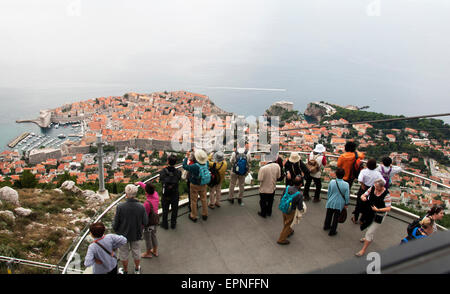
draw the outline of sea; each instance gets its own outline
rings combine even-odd
[[[91,85],[79,85],[74,86],[42,87],[6,88],[0,88],[0,99],[2,107],[0,109],[0,150],[12,150],[6,145],[11,141],[24,132],[28,132],[55,138],[61,134],[68,135],[74,132],[70,125],[42,129],[33,123],[16,123],[16,120],[37,118],[41,109],[51,109],[66,104],[98,97],[121,96],[128,92],[147,93],[158,91],[168,91],[185,90],[208,95],[215,104],[224,110],[248,117],[259,117],[272,104],[277,101],[289,101],[294,103],[294,109],[303,113],[308,103],[316,101],[324,101],[344,106],[351,104],[359,106],[369,106],[368,111],[373,111],[391,114],[410,116],[444,112],[438,107],[433,107],[429,105],[423,105],[419,107],[415,104],[410,105],[404,104],[395,108],[384,108],[383,105],[394,105],[393,101],[372,101],[368,100],[352,101],[327,98],[318,98],[301,99],[301,91],[281,88],[214,86],[191,86],[187,85],[151,87],[140,85]],[[448,117],[441,117],[444,121],[448,122]]]
[[[426,2],[409,0],[387,1],[360,0],[338,1],[328,0],[306,1],[281,0],[173,1],[142,1],[129,5],[122,1],[56,1],[43,5],[28,1],[2,1],[0,12],[0,38],[3,42],[0,48],[0,149],[5,149],[8,143],[25,131],[56,136],[64,130],[58,129],[42,130],[32,123],[18,124],[16,120],[37,118],[41,109],[50,109],[69,103],[98,97],[121,96],[128,92],[145,93],[184,90],[208,95],[221,109],[246,116],[260,116],[275,101],[289,101],[294,103],[294,109],[302,113],[310,102],[323,101],[340,105],[370,106],[367,110],[387,114],[413,116],[449,112],[449,82],[450,20],[447,15],[450,1],[440,0]],[[450,122],[449,116],[438,118]]]

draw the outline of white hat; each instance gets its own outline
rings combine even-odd
[[[213,161],[220,162],[224,160],[224,155],[222,151],[219,151],[215,153],[213,159],[215,160]]]
[[[318,153],[322,153],[326,151],[326,148],[321,144],[317,144],[314,150],[313,151]]]
[[[292,152],[290,155],[289,160],[290,162],[295,163],[299,162],[300,161],[300,157],[298,153],[296,152]]]
[[[194,154],[196,161],[201,164],[205,164],[207,161],[208,156],[207,155],[205,151],[201,149],[197,149]]]

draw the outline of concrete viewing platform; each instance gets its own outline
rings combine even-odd
[[[282,190],[278,188],[273,206],[273,215],[264,219],[257,214],[259,210],[259,198],[258,187],[246,189],[242,207],[236,201],[233,205],[227,201],[227,193],[222,194],[221,208],[208,209],[208,219],[204,222],[200,216],[196,224],[189,220],[187,206],[180,207],[176,230],[165,230],[159,227],[157,233],[159,257],[148,259],[141,259],[142,274],[297,274],[320,270],[339,263],[358,258],[353,255],[363,247],[359,240],[364,235],[359,226],[352,223],[349,216],[344,224],[338,224],[338,234],[332,237],[328,236],[328,231],[323,230],[325,215],[326,194],[322,193],[322,201],[318,203],[306,202],[307,212],[299,224],[294,227],[295,232],[289,239],[291,243],[283,246],[276,243],[282,228],[282,214],[278,207]],[[368,252],[378,252],[391,247],[399,245],[401,239],[405,237],[407,224],[412,219],[396,212],[391,212],[375,235],[375,240],[369,247]],[[133,263],[130,255],[129,272],[132,273]],[[348,209],[349,214],[353,211],[354,199]],[[145,242],[142,240],[141,249],[145,252]]]

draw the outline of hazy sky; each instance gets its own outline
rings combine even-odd
[[[55,87],[100,85],[143,89],[143,85],[170,90],[216,87],[263,88],[286,90],[273,93],[274,99],[288,99],[297,104],[320,100],[343,104],[371,105],[371,110],[388,113],[402,113],[401,108],[407,114],[443,113],[449,111],[450,75],[450,0],[312,0],[308,1],[266,0],[153,0],[147,1],[77,0],[1,0],[0,5],[0,87]]]

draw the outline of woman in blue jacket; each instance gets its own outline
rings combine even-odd
[[[345,174],[345,170],[339,167],[336,171],[336,176],[337,178],[331,181],[328,188],[328,199],[326,205],[327,210],[326,215],[324,226],[324,230],[330,230],[329,236],[333,236],[337,234],[337,230],[338,220],[340,214],[343,209],[348,207],[349,201],[349,184],[343,180]]]

